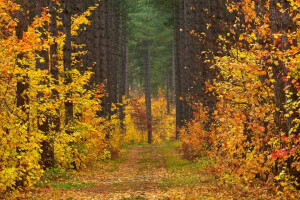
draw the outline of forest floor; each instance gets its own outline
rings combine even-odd
[[[22,199],[61,199],[65,200],[82,199],[118,199],[122,200],[139,199],[232,199],[269,199],[270,197],[263,194],[253,196],[249,192],[231,188],[219,187],[216,180],[211,176],[209,170],[204,169],[203,165],[199,163],[192,163],[181,158],[172,142],[167,144],[153,146],[147,145],[134,145],[127,147],[125,151],[121,153],[120,158],[104,163],[99,169],[99,167],[85,171],[69,173],[65,178],[62,173],[56,181],[46,181],[42,183],[32,191],[24,193]]]

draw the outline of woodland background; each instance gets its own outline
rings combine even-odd
[[[300,123],[299,112],[300,97],[299,72],[299,34],[300,2],[296,0],[152,0],[131,1],[127,0],[44,0],[0,0],[0,176],[0,193],[17,195],[18,191],[32,188],[47,171],[55,168],[80,170],[117,156],[124,143],[159,143],[170,140],[179,140],[181,150],[186,158],[196,162],[205,156],[210,161],[207,166],[220,182],[241,185],[250,188],[254,185],[260,185],[284,198],[297,198],[299,184],[300,158],[299,127]]]

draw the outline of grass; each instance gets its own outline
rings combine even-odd
[[[192,162],[181,158],[178,152],[179,146],[177,142],[168,142],[158,147],[158,151],[162,156],[168,175],[159,186],[164,189],[171,187],[184,186],[189,186],[193,187],[194,186],[213,182],[213,177],[207,176],[202,172],[205,171],[205,161],[198,163]]]
[[[122,149],[118,158],[111,159],[109,160],[102,161],[103,167],[104,165],[104,170],[107,172],[113,172],[118,170],[119,169],[119,165],[127,161],[127,156],[126,156],[131,148],[134,146],[130,145],[123,144],[122,147]]]
[[[95,184],[89,183],[49,183],[49,186],[54,188],[61,189],[78,189],[90,187],[94,185]]]
[[[75,178],[70,175],[69,171],[64,171],[58,168],[53,168],[46,171],[45,171],[44,175],[40,181],[37,185],[38,187],[42,187],[43,188],[48,186],[53,188],[62,189],[77,189],[89,187],[95,184],[87,183],[81,183],[80,180],[76,180]]]
[[[174,142],[168,142],[163,144],[158,147],[158,151],[163,157],[162,156],[166,169],[169,170],[174,170],[172,171],[180,170],[184,167],[194,164],[187,160],[181,159],[177,152],[178,152],[178,143]]]
[[[118,158],[112,160],[106,161],[103,163],[107,166],[103,169],[107,172],[113,172],[118,170],[119,169],[119,165],[125,162],[127,159],[124,155],[120,155],[122,156]]]

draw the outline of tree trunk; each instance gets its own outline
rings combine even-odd
[[[127,40],[126,31],[125,33],[124,36],[125,34],[124,38],[126,42],[125,47],[125,64],[124,62],[125,68],[125,92],[126,98],[129,98],[129,91],[130,93],[129,88],[129,46]]]
[[[275,56],[274,61],[278,61],[278,65],[273,64],[273,77],[275,81],[274,85],[275,103],[277,110],[276,108],[275,115],[275,122],[277,127],[277,131],[279,135],[281,131],[288,132],[287,128],[287,124],[285,123],[284,116],[285,113],[284,104],[286,102],[286,98],[284,89],[285,85],[285,84],[282,78],[286,76],[286,70],[283,62],[278,59],[275,54]],[[281,0],[270,0],[270,26],[272,34],[281,32],[281,14],[276,4],[281,2],[279,1]],[[278,49],[281,44],[277,43],[276,45],[276,39],[273,38],[273,41],[275,45]]]
[[[46,137],[46,138],[41,144],[42,153],[41,154],[41,164],[45,169],[49,169],[53,167],[54,167],[54,155],[53,142],[51,141],[49,133],[50,133],[50,119],[49,110],[46,111],[46,113],[39,110],[38,111],[38,128]],[[49,70],[49,55],[47,49],[43,49],[42,51],[36,53],[40,56],[40,57],[44,59],[44,62],[40,62],[40,58],[36,60],[36,67],[42,70]],[[35,3],[35,15],[38,16],[40,15],[43,7],[47,7],[48,6],[48,2],[42,2],[38,0],[36,0]],[[44,95],[40,91],[37,96],[39,99],[39,103],[42,105],[46,101],[42,100]],[[49,80],[46,79],[41,81],[45,88],[49,86]],[[46,39],[47,35],[44,33],[42,28],[38,29],[42,34],[42,39]],[[42,119],[43,118],[46,120],[42,121]],[[49,5],[50,8],[53,5]],[[53,4],[52,0],[50,3]],[[51,11],[50,9],[50,14],[52,14]]]
[[[24,118],[23,116],[20,123],[20,127],[26,127],[27,135],[24,137],[26,138],[23,144],[21,144],[25,146],[28,141],[28,136],[30,131],[29,114],[29,97],[27,93],[29,88],[29,79],[28,74],[25,70],[29,68],[29,66],[22,63],[22,59],[24,58],[24,53],[20,52],[17,56],[16,60],[17,64],[17,65],[20,69],[24,70],[24,74],[20,74],[16,75],[19,77],[17,83],[16,97],[17,99],[17,107],[21,109],[24,114]],[[17,20],[16,33],[17,38],[22,41],[24,33],[25,32],[26,32],[28,28],[29,23],[29,19],[27,15],[28,7],[27,7],[29,4],[28,0],[16,0],[16,3],[20,5],[21,9],[16,12],[14,18],[18,19]],[[20,175],[22,176],[17,180],[15,185],[18,189],[18,187],[22,188],[24,186],[26,175]],[[22,152],[26,151],[19,147],[17,147],[16,151],[19,155]],[[21,161],[21,157],[18,162],[18,166],[16,167],[20,167]],[[27,173],[26,171],[23,173]]]
[[[174,0],[174,38],[175,42],[174,49],[174,58],[175,78],[175,94],[176,98],[175,102],[176,106],[176,139],[179,139],[179,131],[180,129],[183,125],[183,117],[182,96],[182,87],[181,78],[180,49],[180,17],[179,8],[180,10],[179,2],[182,2],[178,0]]]
[[[111,34],[110,41],[110,45],[111,49],[110,58],[111,65],[110,69],[107,70],[110,71],[110,72],[108,80],[110,84],[110,92],[109,97],[110,95],[110,114],[114,114],[116,113],[111,111],[112,104],[118,103],[118,77],[117,73],[118,69],[118,64],[117,47],[118,35],[116,29],[117,28],[116,11],[117,10],[115,6],[111,5],[111,13],[110,22],[111,26],[110,33]]]
[[[53,78],[53,83],[55,86],[59,86],[59,79],[58,58],[58,45],[56,41],[56,37],[58,36],[57,23],[57,2],[55,1],[50,1],[49,6],[51,16],[50,33],[53,39],[54,39],[52,44],[50,46],[50,73],[52,80]],[[51,128],[51,132],[53,135],[50,141],[49,154],[48,152],[49,158],[48,162],[49,168],[54,166],[55,162],[54,157],[54,139],[56,134],[60,132],[60,113],[59,108],[55,108],[55,110],[51,112],[50,119]],[[59,98],[59,94],[58,90],[54,88],[53,90],[52,88],[52,93],[51,97],[55,103]]]
[[[27,129],[29,132],[29,108],[27,107],[29,104],[29,98],[27,94],[26,93],[29,88],[29,78],[27,73],[23,73],[25,74],[19,74],[20,77],[21,75],[21,79],[18,79],[17,84],[17,92],[16,90],[17,96],[17,107],[20,107],[25,114],[26,112],[25,116],[24,123],[26,123]],[[27,1],[21,0],[17,0],[16,3],[17,3],[21,6],[21,10],[17,11],[16,13],[16,17],[18,21],[16,29],[16,35],[19,40],[22,40],[24,32],[26,32],[28,27],[28,19],[29,21],[27,14],[28,6],[27,8],[28,3]],[[26,70],[29,66],[22,64],[21,61],[23,59],[24,55],[23,53],[19,53],[17,56],[17,65],[22,69]]]
[[[124,106],[122,105],[123,101],[123,97],[125,93],[125,79],[124,77],[125,75],[124,51],[124,34],[123,15],[123,11],[122,13],[123,5],[123,1],[121,0],[119,4],[119,28],[118,26],[119,33],[119,37],[118,52],[119,56],[118,69],[118,93],[119,113],[119,117],[122,131],[124,129],[124,125],[123,122],[125,117],[124,110]]]
[[[170,97],[169,92],[170,94],[170,84],[169,75],[167,75],[166,80],[166,93],[167,107],[167,113],[169,116],[170,112]]]
[[[152,118],[151,99],[151,83],[150,85],[151,79],[151,59],[150,50],[151,46],[150,41],[147,41],[146,46],[147,44],[147,55],[145,61],[144,79],[145,83],[145,102],[146,106],[147,122],[148,139],[148,143],[151,144],[152,144]]]
[[[63,22],[65,38],[65,42],[63,51],[64,75],[64,84],[67,86],[71,84],[72,82],[72,60],[71,55],[72,51],[71,42],[71,19],[72,13],[71,4],[72,4],[71,0],[63,0]],[[72,91],[68,91],[66,92],[65,103],[65,121],[66,131],[69,135],[73,132],[72,128],[73,118],[73,103],[71,97],[72,99]]]

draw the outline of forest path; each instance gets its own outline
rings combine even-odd
[[[149,196],[150,193],[154,193],[159,190],[160,190],[159,186],[166,172],[163,161],[160,154],[159,154],[154,146],[135,146],[131,148],[126,156],[126,161],[119,164],[117,171],[110,172],[103,174],[96,174],[92,177],[96,180],[95,185],[84,190],[90,196],[99,195],[100,192],[105,199],[120,199],[129,198],[134,196],[139,197]]]
[[[25,194],[22,199],[60,199],[64,200],[87,199],[113,199],[111,200],[157,199],[236,199],[230,191],[218,187],[215,180],[204,167],[203,163],[192,163],[183,159],[177,152],[177,147],[172,143],[153,146],[149,145],[131,146],[123,153],[120,158],[103,164],[101,168],[91,169],[71,174],[71,179],[54,183],[46,183],[45,185]],[[249,199],[245,196],[239,196],[238,199]]]

